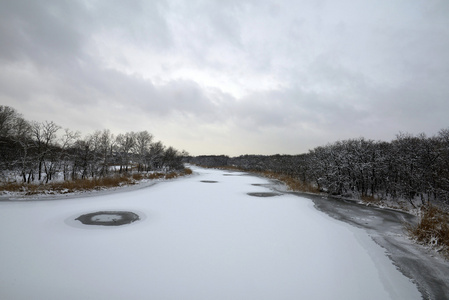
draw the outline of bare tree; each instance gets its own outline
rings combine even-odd
[[[18,150],[15,156],[17,160],[11,161],[13,168],[18,168],[23,179],[24,184],[26,182],[30,183],[30,181],[34,180],[34,173],[36,164],[35,160],[35,156],[33,155],[34,145],[32,141],[31,132],[31,126],[28,122],[21,118],[18,118],[16,124],[15,133],[12,137],[12,143],[18,146],[13,148]]]
[[[74,143],[73,148],[72,176],[72,179],[77,179],[80,172],[82,180],[88,178],[91,173],[91,163],[93,160],[93,152],[91,148],[93,146],[89,137],[88,137],[84,139],[79,139]]]
[[[144,171],[149,169],[147,160],[146,159],[148,156],[149,151],[150,153],[150,148],[153,137],[151,134],[146,131],[143,131],[136,133],[135,138],[134,151],[137,156],[138,162],[138,171]]]
[[[167,171],[175,170],[179,170],[183,168],[182,159],[182,155],[176,149],[172,147],[169,147],[165,150],[164,155],[164,167],[165,167]]]
[[[434,171],[436,176],[435,185],[436,189],[436,193],[435,197],[437,196],[441,199],[447,204],[449,204],[449,128],[440,131],[436,137],[438,153],[439,154]]]
[[[4,106],[0,105],[0,136],[5,137],[10,136],[12,133],[15,123],[16,119],[21,117],[14,108],[12,108],[8,106]]]
[[[119,134],[116,138],[115,142],[117,155],[119,156],[120,168],[120,173],[121,173],[124,166],[124,172],[128,172],[128,168],[130,161],[130,155],[132,150],[135,145],[135,133],[133,132],[128,132],[124,134]]]
[[[102,158],[101,170],[100,171],[100,176],[105,176],[108,174],[110,165],[112,160],[114,144],[115,143],[113,134],[111,133],[109,129],[106,129],[101,133],[99,147],[100,154]]]
[[[42,166],[47,174],[47,183],[51,178],[53,170],[53,162],[45,160],[50,156],[52,150],[55,145],[56,137],[57,132],[61,127],[57,125],[52,121],[50,122],[46,121],[41,123],[33,122],[31,126],[31,134],[37,151],[38,169],[38,180],[40,181],[42,178]]]
[[[101,143],[101,139],[102,131],[98,130],[91,134],[86,137],[84,145],[87,152],[86,159],[88,159],[87,168],[88,166],[88,172],[92,178],[94,178],[100,175],[103,161]]]
[[[159,170],[163,167],[165,147],[161,141],[157,141],[159,142],[153,143],[151,144],[150,151],[149,155],[150,167],[153,170]]]
[[[66,128],[63,135],[60,140],[59,160],[62,166],[63,175],[65,180],[69,180],[70,172],[73,176],[74,158],[70,151],[73,147],[75,143],[80,137],[80,132],[74,132]],[[69,168],[72,167],[72,170]]]

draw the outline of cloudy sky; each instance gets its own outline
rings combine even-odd
[[[212,0],[208,1],[140,0],[113,1],[109,0],[0,0],[0,105],[12,106],[28,120],[53,121],[61,126],[87,134],[99,129],[110,129],[113,133],[147,130],[164,143],[197,155],[204,154],[296,154],[337,140],[360,137],[389,141],[399,132],[435,134],[441,129],[449,127],[449,1],[423,0],[274,0]]]

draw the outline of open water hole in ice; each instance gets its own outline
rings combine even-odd
[[[271,192],[265,187],[251,184],[266,184],[268,180],[236,172],[234,176],[223,176],[224,171],[194,168],[195,176],[163,182],[149,188],[95,197],[56,201],[0,203],[0,223],[1,229],[0,265],[1,299],[258,299],[421,299],[414,284],[394,267],[384,252],[364,231],[335,220],[316,210],[310,200],[287,194],[277,197],[252,197],[247,194]],[[140,221],[121,226],[74,226],[65,220],[74,221],[77,216],[95,211],[135,211],[142,217]],[[219,181],[214,184],[204,184],[198,180]]]

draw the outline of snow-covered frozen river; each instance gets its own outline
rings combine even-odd
[[[399,272],[387,257],[382,248],[372,241],[365,231],[336,220],[315,209],[311,200],[286,193],[270,197],[258,197],[271,190],[263,186],[268,180],[243,173],[194,168],[195,176],[159,183],[148,188],[91,197],[31,202],[0,202],[0,299],[296,299],[422,299],[414,284]],[[81,215],[98,211],[116,211],[121,210],[133,212],[140,216],[140,220],[127,225],[117,226],[84,225],[75,219]]]

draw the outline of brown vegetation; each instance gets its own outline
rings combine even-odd
[[[249,172],[257,174],[267,178],[278,180],[282,182],[287,185],[288,189],[292,191],[296,191],[312,193],[319,193],[319,189],[311,184],[302,181],[292,176],[287,175],[279,173],[268,171],[247,170],[243,168],[240,168],[236,166],[210,167],[201,165],[201,167],[206,168],[213,168],[225,170],[241,171],[245,172]]]
[[[175,178],[179,176],[180,175],[175,172],[170,172],[171,173],[167,173],[165,176],[165,179],[171,179]]]
[[[182,171],[166,173],[157,172],[144,174],[145,173],[137,173],[117,176],[113,176],[90,179],[85,179],[69,180],[61,182],[41,183],[34,184],[20,183],[10,183],[0,184],[0,191],[11,192],[20,192],[26,195],[47,194],[64,194],[79,191],[99,190],[105,188],[118,187],[124,185],[136,184],[139,181],[146,179],[154,180],[155,179],[169,179],[192,174],[192,170],[187,168]]]
[[[114,187],[132,183],[130,178],[126,176],[110,176],[112,177],[107,177],[91,179],[82,179],[59,182],[54,182],[46,184],[9,183],[8,184],[0,185],[0,191],[19,192],[25,192],[26,195],[49,193],[68,193],[76,191],[81,191]]]
[[[147,178],[153,180],[156,179],[160,179],[165,177],[165,174],[160,172],[153,172],[155,173],[151,173],[147,175],[149,177]]]
[[[273,172],[266,171],[264,172],[260,172],[260,174],[267,178],[276,179],[282,182],[287,185],[288,189],[293,191],[297,191],[313,193],[319,193],[319,190],[314,186],[308,183],[306,183],[298,179],[291,176],[286,175]]]
[[[423,207],[421,217],[419,222],[416,226],[408,225],[408,230],[412,237],[416,238],[417,241],[423,244],[428,245],[440,252],[447,258],[449,259],[449,214],[438,207],[432,206],[427,207]]]
[[[184,168],[183,173],[186,175],[190,175],[194,172],[189,168]]]
[[[131,175],[133,176],[132,177],[133,179],[138,181],[143,179],[144,177],[145,176],[141,173],[135,173]]]

